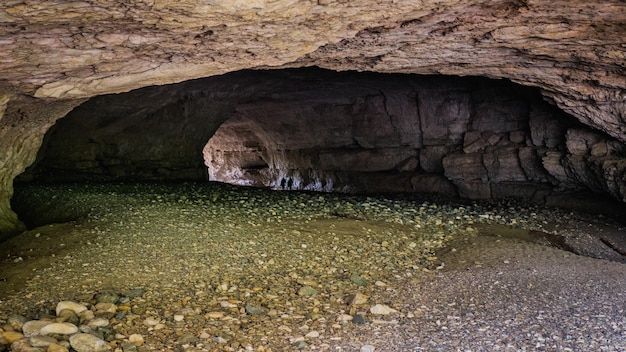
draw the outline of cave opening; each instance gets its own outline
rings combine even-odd
[[[114,329],[97,329],[98,337],[121,349],[138,333],[157,351],[173,344],[206,350],[260,350],[335,346],[349,351],[371,339],[374,329],[381,350],[410,350],[421,347],[462,345],[453,317],[488,322],[508,320],[497,337],[479,330],[470,342],[481,348],[495,341],[521,349],[538,345],[575,346],[587,337],[566,329],[547,327],[553,341],[531,337],[516,339],[519,324],[541,324],[545,315],[578,326],[562,305],[570,304],[593,325],[616,328],[599,330],[596,337],[618,347],[624,337],[613,322],[624,316],[615,303],[624,291],[623,266],[626,261],[626,227],[616,218],[624,214],[625,146],[607,135],[584,125],[547,102],[537,89],[488,78],[339,72],[313,68],[269,71],[242,71],[210,78],[92,98],[58,121],[45,137],[35,163],[16,179],[12,206],[30,229],[6,242],[0,250],[0,297],[8,304],[0,309],[0,318],[15,312],[56,312],[53,303],[77,305],[107,318],[103,304],[117,303]],[[280,337],[266,339],[278,330]]]
[[[113,181],[214,181],[275,189],[359,193],[430,193],[475,200],[518,199],[541,204],[583,209],[594,212],[618,214],[626,195],[624,156],[626,147],[618,141],[599,131],[587,127],[549,103],[538,90],[509,82],[476,77],[430,76],[329,71],[315,68],[261,71],[243,71],[166,86],[147,87],[127,93],[95,97],[73,110],[47,133],[35,163],[15,180],[19,183],[30,181],[46,182],[88,180]]]

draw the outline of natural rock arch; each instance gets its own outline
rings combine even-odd
[[[608,134],[622,142],[626,141],[626,71],[624,51],[626,4],[621,0],[588,1],[403,1],[383,2],[363,0],[351,1],[259,1],[170,2],[150,1],[126,3],[102,1],[97,4],[85,1],[4,2],[0,6],[0,46],[0,115],[0,234],[19,232],[19,224],[9,206],[13,178],[34,160],[37,148],[47,127],[84,99],[107,93],[116,93],[155,84],[163,84],[216,75],[245,68],[318,66],[331,69],[430,74],[470,75],[509,79],[521,84],[540,88],[543,96],[552,100],[562,109],[584,123]]]
[[[588,191],[626,200],[626,146],[603,133],[586,128],[576,120],[543,101],[537,91],[501,80],[460,77],[342,73],[316,69],[292,69],[281,71],[248,71],[172,85],[146,88],[123,94],[97,97],[80,106],[58,122],[45,139],[39,160],[21,179],[54,180],[98,179],[107,180],[206,180],[207,174],[211,180],[277,189],[346,192],[404,192],[437,193],[473,199],[521,198],[541,203],[551,203],[566,191]]]

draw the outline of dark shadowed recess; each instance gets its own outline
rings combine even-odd
[[[315,68],[261,71],[243,71],[170,85],[143,88],[126,93],[95,97],[75,109],[52,128],[46,136],[36,161],[16,182],[137,181],[213,181],[283,190],[299,190],[356,193],[402,193],[435,194],[470,200],[518,199],[530,202],[617,215],[626,213],[622,205],[626,200],[626,146],[608,135],[584,125],[546,101],[539,90],[514,84],[509,81],[472,77],[432,76],[327,71]]]

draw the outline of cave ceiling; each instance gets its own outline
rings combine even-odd
[[[128,1],[9,1],[0,4],[0,54],[1,106],[20,94],[47,100],[90,98],[101,94],[122,92],[146,86],[172,83],[249,68],[272,68],[314,66],[340,70],[483,76],[508,79],[521,84],[540,88],[545,97],[585,123],[626,142],[626,3],[620,0],[588,1],[546,1],[516,0],[494,1],[425,1],[406,0],[370,1],[321,0],[311,1],[280,0]]]

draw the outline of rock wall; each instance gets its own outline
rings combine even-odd
[[[1,106],[19,105],[23,96],[40,98],[28,100],[31,108],[40,111],[36,116],[56,116],[54,100],[89,98],[104,94],[124,92],[151,85],[179,82],[249,68],[305,67],[315,65],[336,70],[346,70],[482,76],[509,79],[524,85],[540,88],[543,95],[580,121],[626,143],[626,58],[624,51],[626,4],[623,0],[584,1],[580,0],[477,0],[413,1],[333,0],[175,1],[68,1],[45,0],[41,1],[5,1],[0,3],[0,85]],[[11,179],[31,160],[25,154],[4,153],[6,168],[1,169],[0,202],[8,203]],[[38,124],[38,119],[24,115],[16,124],[2,124],[2,135],[17,135],[31,131],[19,125]],[[26,136],[0,139],[0,150],[17,150]],[[0,210],[0,218],[14,218],[5,207]],[[47,126],[45,122],[35,129]]]
[[[569,190],[584,190],[626,201],[626,146],[601,132],[592,130],[543,100],[537,91],[500,80],[430,76],[339,73],[313,69],[300,70],[242,72],[177,85],[148,88],[129,93],[94,98],[58,122],[46,139],[37,163],[22,179],[52,180],[99,179],[206,180],[207,174],[211,180],[279,189],[355,192],[419,192],[448,194],[474,199],[522,198],[544,203],[552,195]]]
[[[7,88],[0,86],[0,140],[3,146],[0,151],[0,242],[24,230],[24,226],[18,219],[16,214],[11,210],[10,201],[13,194],[13,179],[22,172],[34,161],[46,132],[55,121],[64,116],[82,101],[76,100],[38,103],[36,99],[19,95]]]

